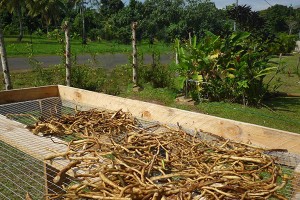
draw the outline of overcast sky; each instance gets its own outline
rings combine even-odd
[[[268,8],[271,5],[279,4],[288,6],[292,5],[293,6],[300,6],[300,0],[239,0],[239,4],[242,5],[246,4],[251,6],[253,9],[254,10],[260,10]],[[228,5],[232,4],[236,2],[236,0],[211,0],[212,2],[216,2],[215,3],[218,8],[225,8],[227,4]],[[128,0],[124,0],[122,1],[127,3],[130,1]],[[139,1],[143,1],[145,0],[141,0]]]
[[[300,5],[300,1],[298,0],[250,0],[252,1],[246,0],[239,0],[239,4],[242,5],[246,4],[251,6],[253,9],[254,10],[260,10],[268,8],[271,5],[279,4],[288,6],[292,5],[293,6],[298,6]],[[212,0],[216,5],[219,8],[224,8],[225,6],[236,2],[236,0]]]

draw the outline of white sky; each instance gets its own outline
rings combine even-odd
[[[268,8],[271,5],[279,4],[289,6],[300,6],[300,0],[249,0],[238,0],[240,5],[242,5],[246,4],[251,6],[252,8],[252,10],[260,10]],[[236,0],[210,0],[215,3],[218,8],[225,8],[227,4],[228,5],[232,4],[236,2]],[[130,1],[128,0],[123,0],[123,2],[127,3]],[[143,2],[145,0],[139,0]],[[269,4],[267,3],[268,1],[269,3]]]
[[[246,4],[251,6],[253,9],[254,10],[261,10],[270,7],[269,3],[270,4],[273,6],[273,5],[278,4],[289,6],[299,6],[300,4],[300,0],[250,0],[252,1],[246,0],[238,0],[239,4],[242,5]],[[224,8],[225,6],[236,2],[236,0],[212,0],[216,5],[219,8]]]

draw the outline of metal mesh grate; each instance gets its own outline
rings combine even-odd
[[[1,199],[23,199],[28,191],[37,199],[42,199],[44,194],[44,177],[43,162],[34,158],[23,152],[18,150],[11,146],[5,143],[0,141],[0,178],[1,182],[0,183],[0,191]]]
[[[36,119],[42,118],[46,118],[53,115],[59,116],[63,113],[70,113],[75,111],[71,108],[63,107],[59,98],[50,98],[46,99],[1,105],[0,108],[0,121],[2,125],[0,127],[0,175],[0,196],[3,196],[3,199],[24,199],[27,192],[31,195],[33,199],[44,199],[46,193],[57,193],[63,191],[63,185],[70,183],[72,180],[71,176],[67,176],[64,180],[55,185],[52,181],[59,169],[63,167],[66,163],[64,159],[58,160],[51,164],[51,165],[44,163],[44,157],[54,151],[64,152],[66,147],[60,138],[50,137],[47,138],[34,135],[24,128],[25,125],[30,125],[35,123]]]
[[[73,139],[72,136],[64,136],[63,138],[49,137],[42,137],[34,135],[23,127],[26,125],[31,125],[38,119],[43,118],[47,118],[54,115],[59,117],[63,114],[74,113],[75,109],[82,110],[88,110],[92,108],[88,105],[78,105],[68,101],[63,101],[57,97],[49,98],[23,102],[0,105],[0,191],[0,199],[24,199],[27,192],[35,199],[43,199],[47,193],[57,193],[63,191],[63,185],[66,185],[73,181],[72,176],[72,172],[61,182],[55,185],[52,181],[57,171],[65,165],[67,161],[62,159],[58,159],[54,162],[50,164],[45,164],[43,158],[52,152],[64,152],[66,148],[62,141],[68,141]],[[295,177],[279,192],[289,199],[297,199],[296,192],[300,187],[300,179],[295,171],[300,162],[300,156],[286,152],[272,150],[265,153],[275,157],[285,173]],[[160,122],[150,121],[146,121],[142,119],[137,119],[140,127],[149,128],[153,131],[158,131],[156,125]],[[212,135],[207,133],[197,133],[201,139],[209,141],[219,139]],[[192,134],[196,132],[192,130],[184,130]],[[181,125],[171,124],[170,126],[177,127]]]

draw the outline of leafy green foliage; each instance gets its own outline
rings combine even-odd
[[[254,11],[252,11],[250,6],[244,5],[238,5],[240,6],[235,6],[227,10],[227,14],[229,17],[229,18],[234,20],[238,23],[238,27],[240,30],[247,31],[253,31],[255,32],[259,30],[260,29],[262,29],[265,24],[265,23],[264,19],[260,16],[258,12]]]
[[[106,72],[101,68],[93,68],[89,66],[85,65],[76,65],[71,68],[71,83],[73,87],[75,87],[94,91],[98,91],[102,89],[105,82],[106,76]]]
[[[174,74],[170,69],[170,67],[171,66],[158,64],[159,65],[152,66],[154,65],[145,65],[140,67],[138,72],[140,77],[140,78],[139,82],[142,84],[149,83],[155,88],[162,88],[169,87],[169,88],[173,87],[173,80]]]
[[[126,91],[128,86],[131,82],[132,76],[132,67],[129,65],[123,65],[115,68],[109,73],[107,78],[106,79],[102,89],[100,90],[108,94],[113,95],[118,95],[122,92]]]
[[[235,7],[228,7],[228,9],[218,9],[212,1],[196,0],[148,0],[142,1],[134,0],[130,0],[128,4],[124,4],[122,0],[50,0],[0,0],[0,7],[1,13],[0,20],[7,35],[16,34],[20,34],[19,38],[22,39],[22,31],[26,34],[30,34],[35,32],[42,33],[47,33],[59,28],[61,23],[67,19],[72,24],[71,35],[80,36],[86,35],[92,41],[104,39],[107,40],[116,40],[123,43],[129,43],[131,40],[131,33],[130,24],[134,21],[138,22],[137,37],[138,40],[150,40],[155,39],[159,41],[169,42],[173,42],[175,38],[187,39],[190,32],[193,35],[202,36],[206,30],[222,36],[229,34],[232,29],[232,20],[237,20],[239,30],[263,33],[275,33],[284,32],[294,34],[299,30],[300,24],[300,11],[291,7],[276,5],[271,7],[266,10],[258,12],[252,11],[250,7],[246,5]]]
[[[267,28],[272,32],[288,32],[288,26],[286,23],[286,19],[287,21],[288,17],[293,15],[294,9],[291,7],[280,5],[277,4],[265,10],[260,12],[261,16],[266,20],[267,24]]]
[[[120,0],[101,0],[101,3],[100,12],[103,17],[107,19],[109,17],[115,13],[116,13],[121,10],[124,6],[124,3]]]
[[[268,65],[269,58],[268,55],[261,53],[265,50],[256,45],[255,39],[253,42],[249,32],[237,32],[223,39],[209,32],[207,32],[205,36],[199,41],[195,36],[191,45],[188,43],[180,44],[180,40],[177,40],[177,51],[179,55],[179,62],[178,73],[187,81],[196,83],[196,87],[191,89],[192,97],[205,98],[211,101],[225,101],[242,103],[245,105],[258,105],[262,100],[268,89],[263,82],[264,77],[276,68]]]
[[[295,48],[295,43],[297,39],[297,36],[293,35],[289,35],[284,33],[282,33],[278,35],[277,39],[276,43],[277,41],[277,52],[276,52],[277,54],[282,53],[286,54],[292,52]]]

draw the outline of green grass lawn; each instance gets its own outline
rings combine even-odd
[[[33,56],[40,55],[62,55],[64,48],[64,44],[57,39],[49,39],[45,37],[36,37],[30,38],[30,36],[25,36],[21,42],[16,42],[16,37],[12,36],[6,36],[5,39],[7,54],[10,57],[22,56],[25,57],[29,56],[32,53]],[[116,42],[100,41],[90,42],[86,45],[82,45],[80,40],[71,40],[71,50],[73,55],[84,54],[90,54],[113,53],[128,53],[132,52],[132,48],[131,44],[121,44]],[[151,49],[147,43],[148,42],[140,42],[137,46],[139,51],[144,54],[152,52],[153,48],[161,53],[166,53],[172,51],[172,45],[168,44],[160,43],[155,44]]]
[[[281,62],[280,67],[279,65],[280,71],[278,75],[271,81],[271,85],[279,85],[278,91],[280,92],[289,93],[300,93],[300,63],[298,64],[300,56],[300,53],[289,56],[283,56]],[[266,81],[270,80],[273,76],[273,73],[266,78]],[[279,58],[276,58],[272,60],[279,63]],[[297,71],[297,64],[298,66],[298,72]]]

